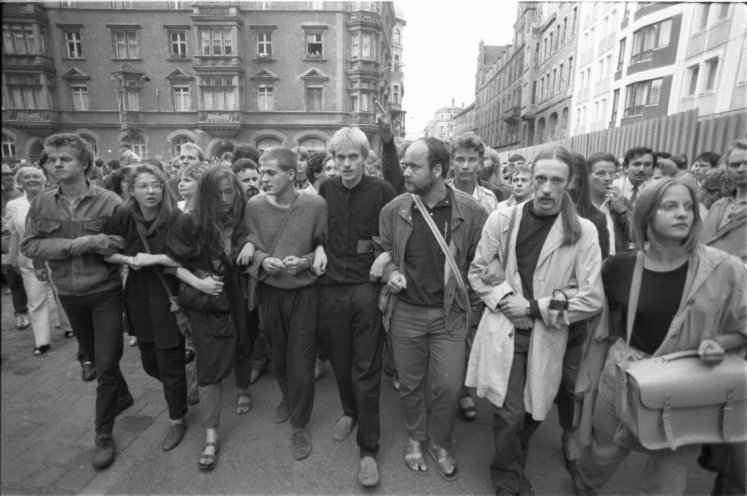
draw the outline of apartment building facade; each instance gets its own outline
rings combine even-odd
[[[129,142],[140,156],[174,157],[185,142],[199,143],[208,156],[217,156],[237,143],[250,143],[261,149],[299,144],[313,150],[324,149],[330,136],[343,125],[358,125],[376,144],[375,99],[398,113],[400,122],[404,122],[402,107],[403,73],[396,73],[395,54],[401,58],[403,19],[397,17],[392,2],[279,2],[191,3],[172,0],[156,2],[60,2],[3,4],[2,135],[4,160],[38,158],[44,137],[54,132],[78,132],[105,159],[117,157],[120,142]]]

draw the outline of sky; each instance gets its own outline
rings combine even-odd
[[[475,94],[475,78],[480,39],[487,45],[501,45],[511,43],[513,38],[513,26],[516,20],[518,0],[438,0],[424,2],[420,0],[398,0],[394,2],[402,11],[406,24],[402,37],[404,85],[403,109],[407,112],[406,119],[407,139],[414,139],[421,136],[425,127],[438,108],[451,105],[453,97],[457,106],[472,104]]]

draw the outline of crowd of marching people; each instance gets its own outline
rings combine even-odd
[[[198,403],[205,445],[196,462],[206,472],[217,465],[222,440],[219,436],[223,393],[235,395],[235,414],[246,415],[252,408],[251,385],[269,368],[281,393],[272,421],[289,424],[292,456],[301,461],[311,454],[314,442],[306,429],[314,410],[314,385],[327,361],[335,377],[342,412],[330,436],[341,442],[355,432],[360,458],[358,480],[365,488],[379,485],[377,457],[381,440],[379,408],[382,374],[391,374],[401,399],[406,433],[401,460],[417,476],[434,471],[449,482],[461,476],[453,430],[458,416],[471,421],[478,415],[475,395],[491,403],[494,458],[485,467],[497,495],[534,493],[525,471],[533,434],[553,407],[557,407],[565,463],[577,494],[596,494],[632,449],[649,455],[639,484],[645,494],[684,494],[687,464],[695,459],[717,474],[712,494],[745,494],[745,442],[693,444],[653,450],[621,419],[617,373],[635,361],[690,350],[711,368],[747,345],[747,140],[736,140],[721,154],[706,150],[694,158],[642,146],[629,149],[621,159],[602,150],[587,157],[559,147],[545,149],[528,161],[516,154],[505,163],[473,133],[447,143],[432,137],[397,144],[387,117],[379,115],[380,155],[375,154],[361,129],[345,126],[330,138],[327,152],[309,152],[301,147],[259,150],[248,144],[208,161],[198,144],[184,144],[172,162],[140,158],[124,143],[120,159],[103,162],[76,133],[48,136],[38,165],[3,166],[3,273],[11,291],[18,330],[32,326],[35,356],[47,354],[55,327],[77,341],[83,381],[97,380],[93,466],[100,470],[114,463],[116,451],[112,430],[117,416],[135,402],[120,368],[125,332],[139,349],[144,372],[161,382],[170,422],[160,448],[174,450],[187,431],[189,407]],[[745,440],[744,424],[732,440]],[[225,381],[234,375],[235,393]],[[59,323],[50,319],[56,305]]]

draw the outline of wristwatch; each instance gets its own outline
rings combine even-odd
[[[527,317],[531,317],[531,304],[528,303],[525,310],[525,314]]]

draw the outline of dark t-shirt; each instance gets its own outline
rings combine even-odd
[[[540,254],[548,234],[558,215],[542,216],[536,214],[531,210],[532,202],[527,202],[522,209],[524,209],[517,236],[516,251],[517,267],[520,275],[524,297],[529,300],[534,299],[533,290],[533,277]]]
[[[444,271],[445,257],[439,245],[417,206],[413,202],[412,207],[412,220],[413,228],[405,249],[405,273],[407,284],[407,288],[400,293],[400,300],[410,304],[431,307],[438,307],[443,306],[444,296]],[[453,199],[451,191],[448,187],[446,196],[431,208],[426,207],[439,231],[448,245],[451,239],[451,219]]]
[[[665,337],[678,308],[683,292],[689,264],[687,262],[675,270],[666,272],[656,272],[643,268],[641,287],[630,344],[633,347],[650,355],[658,349]],[[636,257],[636,251],[611,256],[605,263],[602,270],[602,278],[611,313],[614,308],[620,308],[622,312],[622,325],[620,330],[624,333],[627,328],[627,313],[630,289]]]

